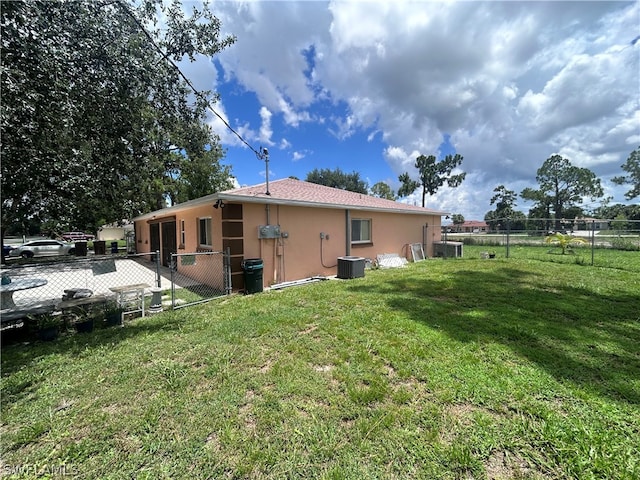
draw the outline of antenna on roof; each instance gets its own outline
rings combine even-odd
[[[266,169],[266,190],[265,194],[270,196],[269,187],[269,154],[267,148],[262,148],[261,146],[260,150],[260,154],[257,156],[261,159],[265,161]]]

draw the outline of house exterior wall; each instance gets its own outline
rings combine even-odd
[[[206,205],[198,206],[176,212],[170,216],[164,217],[160,215],[149,221],[135,221],[136,247],[138,253],[152,253],[150,227],[152,223],[164,223],[164,221],[175,221],[177,253],[189,253],[207,251],[222,251],[221,214],[219,209],[214,209],[211,203]],[[223,290],[223,277],[221,273],[212,275],[212,268],[219,269],[222,273],[222,259],[200,256],[196,258],[195,264],[184,265],[178,260],[178,272],[186,275],[195,280]],[[199,230],[198,223],[200,218],[211,218],[212,229],[211,234],[212,243],[210,247],[203,247],[199,245],[198,234]],[[182,225],[184,225],[184,240],[182,236]],[[162,235],[159,240],[162,242]],[[161,250],[164,245],[160,245]]]
[[[204,206],[197,206],[187,209],[179,211],[171,215],[172,221],[175,216],[178,253],[189,253],[198,251],[198,222],[200,218],[211,218],[212,222],[212,245],[210,250],[222,250],[222,237],[220,229],[221,217],[220,209],[214,209],[212,205],[206,205]],[[164,218],[159,214],[157,218],[149,221],[144,220],[135,222],[135,230],[137,253],[147,253],[151,252],[151,246],[150,231],[149,224],[157,222],[162,222]],[[185,240],[183,244],[181,236],[181,222],[184,221],[185,229]]]
[[[408,244],[425,242],[425,256],[433,257],[433,242],[441,240],[440,215],[424,215],[285,205],[269,205],[268,210],[265,203],[242,203],[242,255],[243,259],[260,258],[264,261],[262,284],[266,287],[278,283],[306,278],[318,275],[336,275],[338,257],[350,255],[373,259],[380,254],[397,254],[411,259]],[[212,244],[210,250],[223,251],[222,209],[214,209],[211,203],[173,212],[175,218],[178,253],[191,253],[201,250],[198,240],[198,218],[211,218],[212,228]],[[151,252],[150,223],[162,220],[160,214],[157,219],[137,221],[135,225],[137,251],[141,253]],[[362,244],[350,243],[350,223],[352,219],[371,220],[371,242]],[[268,224],[279,225],[284,237],[272,239],[260,239],[258,233],[259,226]],[[185,266],[178,264],[178,271],[200,280],[206,277],[206,269],[201,272],[191,266]],[[238,273],[239,263],[232,258],[234,289],[241,288],[241,277]],[[184,243],[180,228],[184,221]],[[325,238],[321,239],[321,232],[325,234]]]
[[[270,206],[270,223],[278,226],[288,237],[276,239],[258,239],[258,226],[267,224],[264,204],[244,204],[245,234],[244,238],[245,258],[262,258],[264,263],[263,278],[264,286],[320,275],[335,275],[337,271],[337,258],[346,255],[375,259],[377,254],[394,253],[411,258],[407,248],[410,243],[423,243],[423,226],[427,225],[425,255],[433,256],[433,242],[440,240],[440,217],[435,215],[412,215],[395,213],[349,210],[349,219],[371,219],[372,243],[360,244],[347,244],[347,211],[342,209],[314,208],[279,205]],[[321,232],[329,237],[320,239]]]

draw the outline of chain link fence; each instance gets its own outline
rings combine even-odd
[[[559,220],[548,218],[534,218],[515,221],[508,218],[490,220],[485,228],[475,226],[472,231],[458,231],[461,227],[453,225],[443,227],[442,243],[462,243],[466,249],[464,256],[469,256],[468,252],[478,253],[474,247],[481,247],[481,255],[495,255],[507,258],[525,258],[548,261],[563,261],[607,267],[625,268],[625,264],[635,268],[635,263],[625,262],[626,253],[616,254],[618,252],[640,252],[640,220],[614,219]],[[445,248],[443,252],[451,252],[452,248]]]
[[[7,320],[39,309],[43,311],[58,309],[62,302],[84,298],[97,297],[115,300],[117,292],[132,286],[143,287],[147,305],[151,303],[152,292],[160,288],[164,307],[177,307],[189,305],[231,293],[230,269],[228,252],[213,252],[172,255],[172,266],[168,268],[161,265],[159,252],[135,254],[90,255],[86,256],[46,258],[25,261],[21,259],[1,267],[2,283],[0,306],[0,318]]]
[[[224,252],[220,251],[171,254],[171,300],[172,308],[176,309],[204,302],[214,298],[230,294],[232,290],[231,279],[230,250]]]
[[[145,284],[150,287],[157,286],[167,290],[171,289],[169,272],[160,272],[156,254],[136,254],[123,256],[91,256],[60,259],[48,259],[43,261],[11,264],[3,267],[1,271],[3,277],[8,277],[16,287],[11,296],[15,307],[26,306],[33,304],[53,304],[71,298],[68,292],[81,291],[85,295],[114,295],[110,288],[126,286],[130,284]],[[29,281],[37,280],[41,285],[31,287]],[[8,304],[9,296],[3,294],[3,298]],[[23,289],[16,289],[23,283],[27,286]],[[1,305],[4,310],[7,305]]]

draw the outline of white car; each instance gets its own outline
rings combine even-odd
[[[50,256],[71,255],[75,255],[75,245],[55,240],[45,239],[28,242],[13,249],[9,253],[9,257],[15,257],[30,258],[38,256]]]

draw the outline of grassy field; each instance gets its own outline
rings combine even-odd
[[[523,259],[481,260],[475,257],[462,260],[429,260],[400,269],[367,271],[365,279],[335,280],[249,296],[236,296],[135,321],[122,328],[99,329],[90,334],[63,336],[57,342],[8,345],[2,351],[1,455],[3,476],[10,478],[71,475],[80,478],[298,478],[357,479],[369,478],[640,479],[640,270],[605,268]]]
[[[609,248],[594,248],[592,252],[590,245],[582,245],[574,246],[563,256],[559,247],[550,245],[545,245],[541,242],[537,245],[530,245],[514,243],[509,246],[508,258],[520,260],[532,260],[544,262],[581,265],[640,272],[640,252],[620,250]],[[464,245],[464,258],[480,258],[481,252],[494,251],[497,257],[507,258],[507,248],[505,244],[490,243],[486,245]]]
[[[636,235],[627,237],[602,237],[607,245],[612,245],[616,248],[605,247],[597,244],[592,248],[588,238],[583,239],[587,242],[581,245],[572,245],[568,255],[562,255],[561,249],[556,246],[544,244],[544,237],[533,237],[525,235],[512,235],[509,239],[509,245],[507,253],[507,236],[500,235],[455,236],[451,235],[449,241],[464,242],[464,257],[469,258],[479,258],[480,252],[493,251],[498,256],[516,259],[558,263],[572,263],[580,265],[590,265],[596,267],[613,268],[634,271],[640,270],[640,237]]]

